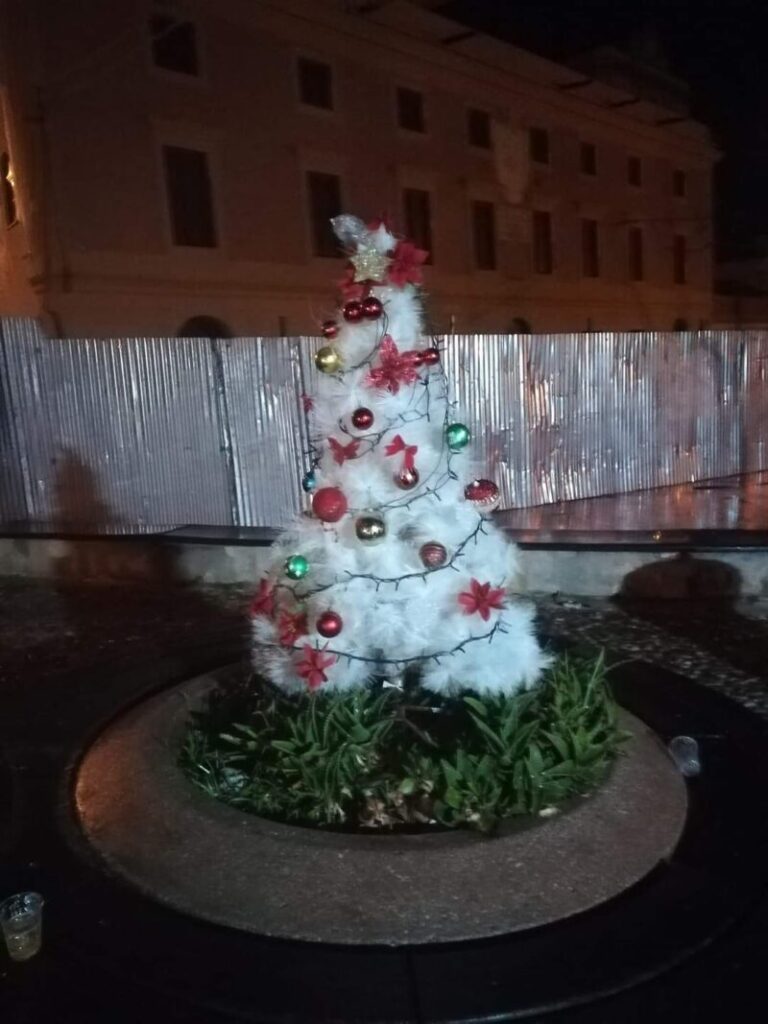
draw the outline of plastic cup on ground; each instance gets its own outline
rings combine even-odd
[[[41,945],[43,897],[39,894],[32,892],[23,892],[11,896],[0,903],[0,925],[10,957],[15,961],[26,961],[38,953]]]
[[[668,751],[678,769],[684,777],[689,778],[698,776],[702,770],[700,750],[697,742],[692,736],[680,735],[673,738],[668,745]]]

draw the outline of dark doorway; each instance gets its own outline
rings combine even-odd
[[[233,333],[224,322],[217,318],[205,315],[191,317],[182,324],[177,333],[177,337],[222,339],[231,338]]]

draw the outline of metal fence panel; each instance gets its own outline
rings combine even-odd
[[[11,324],[10,320],[0,320],[0,524],[23,520],[27,518],[27,497],[25,492],[22,459],[22,451],[15,419],[10,374],[6,352],[6,333]]]
[[[742,405],[740,398],[745,344],[741,335],[731,332],[686,333],[607,333],[512,336],[450,336],[446,341],[446,366],[458,400],[475,434],[474,454],[479,465],[495,469],[505,506],[525,506],[653,487],[739,472]]]
[[[743,418],[742,462],[746,473],[764,469],[768,464],[768,332],[749,331],[743,335],[744,356],[743,367],[743,400],[741,409]]]
[[[221,355],[237,497],[237,517],[240,525],[255,526],[281,525],[288,521],[302,505],[301,469],[308,442],[301,398],[304,388],[301,351],[310,348],[309,339],[241,338],[217,342]]]
[[[300,395],[312,392],[317,375],[313,358],[319,339],[301,338],[56,340],[43,338],[32,321],[6,320],[3,324],[0,372],[0,516],[68,524],[169,525],[188,524],[283,526],[306,501],[300,487],[310,443]],[[444,362],[460,409],[475,438],[472,454],[476,472],[497,479],[505,506],[526,506],[685,482],[768,468],[768,332],[677,332],[542,335],[450,335],[445,340]]]
[[[650,452],[654,460],[649,466],[650,487],[740,473],[740,418],[742,346],[740,336],[731,332],[713,331],[657,335],[648,372],[655,378],[657,391],[655,424],[650,422]]]
[[[176,525],[186,523],[224,524],[232,522],[227,464],[222,448],[215,375],[210,343],[202,339],[44,339],[29,321],[15,321],[6,330],[6,351],[11,397],[27,480],[28,519],[67,526],[97,524]]]

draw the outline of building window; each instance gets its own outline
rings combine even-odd
[[[592,219],[582,219],[581,224],[582,248],[582,273],[584,277],[595,278],[599,277],[600,272],[599,259],[599,248],[598,225],[597,221]]]
[[[332,70],[329,64],[306,58],[299,58],[297,65],[299,96],[302,103],[318,108],[329,110],[333,110],[332,77]]]
[[[399,127],[414,132],[425,133],[424,105],[422,93],[408,88],[400,87],[397,91],[397,113]]]
[[[472,202],[471,208],[473,243],[475,267],[482,270],[495,270],[497,265],[496,242],[495,209],[493,202],[476,200]]]
[[[207,152],[175,146],[162,146],[173,243],[179,246],[216,247],[217,241],[213,204],[212,187]]]
[[[685,284],[687,279],[687,238],[683,235],[675,235],[673,242],[673,278],[675,284]]]
[[[644,277],[643,233],[641,228],[637,227],[630,227],[628,233],[628,268],[630,281],[642,281]]]
[[[529,156],[532,161],[543,164],[549,164],[550,158],[549,132],[545,129],[533,127],[529,129]]]
[[[676,197],[685,197],[687,188],[686,172],[678,169],[673,171],[673,195]]]
[[[2,191],[3,211],[6,226],[10,227],[18,222],[18,213],[15,190],[15,181],[8,152],[3,152],[0,156],[0,174]]]
[[[487,111],[476,109],[471,109],[467,111],[467,123],[468,139],[470,144],[479,148],[488,149],[492,149],[491,121],[490,116]]]
[[[430,195],[428,191],[419,189],[407,188],[403,190],[403,205],[406,236],[420,248],[431,254],[427,261],[432,263],[432,240]]]
[[[331,219],[342,213],[341,184],[339,176],[329,173],[310,171],[306,175],[313,252],[314,256],[334,258],[339,256],[339,244],[333,231]]]
[[[582,142],[580,145],[580,171],[584,174],[593,176],[597,174],[597,158],[596,147],[593,143]]]
[[[642,186],[642,164],[640,158],[635,156],[630,156],[627,161],[627,179],[630,185],[637,187]]]
[[[181,74],[193,76],[199,75],[199,58],[195,25],[191,21],[180,19],[171,14],[157,13],[151,16],[149,22],[153,62],[157,67]]]
[[[533,233],[533,268],[535,273],[542,274],[551,274],[553,270],[553,259],[552,236],[551,215],[549,211],[533,211],[532,219]]]

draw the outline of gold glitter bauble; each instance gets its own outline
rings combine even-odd
[[[371,246],[371,248],[358,248],[357,252],[349,258],[355,269],[354,282],[360,282],[369,280],[379,282],[383,279],[391,263],[391,259]]]
[[[341,358],[337,350],[331,346],[324,346],[315,353],[315,365],[320,372],[329,374],[338,372],[342,364]]]
[[[386,535],[386,527],[383,519],[375,515],[367,515],[358,517],[355,523],[355,529],[357,538],[364,543],[375,543],[383,540]]]

